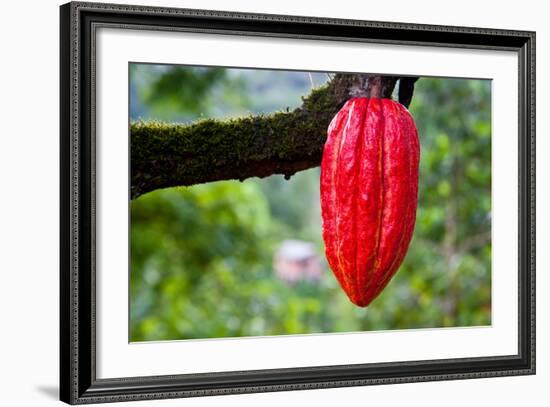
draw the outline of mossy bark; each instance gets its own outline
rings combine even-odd
[[[152,122],[135,122],[130,125],[131,175],[131,199],[157,189],[176,186],[185,186],[219,180],[234,179],[243,180],[252,176],[263,177],[275,174],[282,174],[288,177],[299,171],[320,165],[328,125],[335,114],[350,97],[362,96],[371,97],[390,97],[398,77],[379,77],[355,74],[338,74],[326,86],[313,90],[303,101],[302,106],[292,111],[222,121],[210,119],[203,120],[187,125]]]

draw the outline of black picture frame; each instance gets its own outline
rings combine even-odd
[[[535,32],[304,17],[254,14],[123,5],[73,2],[60,6],[60,219],[60,397],[63,402],[75,404],[307,389],[423,381],[534,374],[535,370]],[[93,37],[97,26],[125,27],[134,30],[177,30],[259,36],[334,40],[514,51],[519,56],[519,137],[518,196],[509,198],[519,200],[519,287],[519,353],[513,355],[452,359],[276,369],[265,370],[104,379],[96,379],[95,312],[95,198],[94,135],[95,89]]]

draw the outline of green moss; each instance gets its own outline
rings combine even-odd
[[[319,165],[326,136],[326,130],[333,116],[350,96],[352,88],[356,89],[366,83],[365,75],[339,74],[327,85],[313,90],[303,101],[302,106],[290,112],[284,112],[226,120],[203,119],[191,124],[173,124],[158,122],[131,122],[131,192],[133,198],[150,191],[165,187],[190,185],[224,179],[244,179],[254,176],[264,177],[273,174],[283,174],[288,177],[298,171]]]
[[[131,124],[131,188],[133,197],[158,188],[179,185],[188,185],[220,179],[236,178],[241,179],[256,175],[263,176],[273,173],[292,174],[298,170],[311,167],[319,164],[326,136],[326,128],[339,106],[328,86],[315,90],[303,101],[303,106],[291,112],[278,112],[268,115],[255,116],[226,120],[203,119],[188,125],[138,121]]]

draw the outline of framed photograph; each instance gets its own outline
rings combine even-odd
[[[60,400],[74,404],[534,374],[535,370],[535,33],[504,30],[72,2],[60,7],[61,147]]]

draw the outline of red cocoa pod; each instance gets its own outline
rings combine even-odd
[[[320,193],[326,258],[337,280],[351,301],[358,306],[365,307],[375,299],[389,282],[401,264],[406,254],[412,236],[416,218],[420,148],[417,130],[413,118],[404,106],[390,99],[368,98],[351,98],[334,117],[328,128],[328,137],[324,148],[321,166]]]

